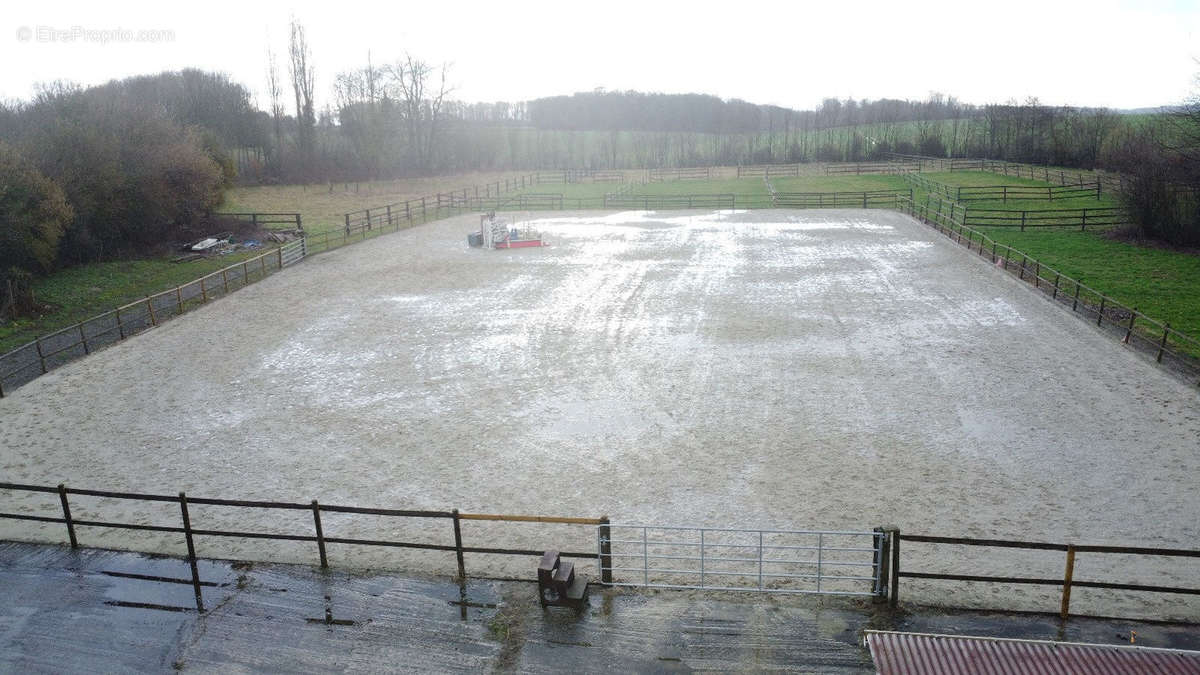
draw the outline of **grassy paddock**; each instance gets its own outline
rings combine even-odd
[[[301,212],[305,231],[317,233],[343,228],[345,213],[451,191],[519,177],[529,172],[501,172],[496,173],[477,173],[452,176],[417,178],[391,181],[300,186],[294,185],[239,187],[228,190],[221,210],[232,212]],[[531,191],[552,191],[535,189]]]
[[[1009,245],[1129,306],[1135,307],[1149,316],[1169,323],[1173,328],[1193,336],[1200,336],[1200,256],[1172,250],[1137,245],[1114,239],[1102,232],[1083,232],[1054,229],[1021,232],[1012,228],[976,227],[999,243]]]
[[[51,276],[35,279],[34,291],[37,301],[54,306],[54,310],[42,316],[0,324],[0,354],[34,340],[38,336],[72,325],[97,314],[196,279],[242,260],[262,254],[270,249],[256,249],[184,263],[172,263],[169,258],[159,258],[95,263],[63,270]]]

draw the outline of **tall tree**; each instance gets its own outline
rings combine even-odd
[[[290,38],[289,42],[290,72],[295,100],[297,127],[297,143],[302,165],[299,174],[306,179],[311,177],[314,156],[316,120],[314,98],[315,77],[311,50],[307,42],[304,27],[293,18],[290,24]]]
[[[282,99],[282,88],[279,76],[277,61],[274,51],[268,48],[267,55],[268,60],[267,77],[267,84],[270,103],[270,112],[272,121],[275,143],[275,148],[272,165],[277,178],[282,174],[284,158],[283,135],[283,123],[285,115],[284,105]]]

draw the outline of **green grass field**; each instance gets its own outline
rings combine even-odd
[[[1104,232],[1081,232],[1052,228],[1038,231],[982,227],[977,229],[998,242],[1016,248],[1047,265],[1117,300],[1194,337],[1200,337],[1200,256],[1116,240]]]
[[[1014,227],[973,227],[999,243],[1019,250],[1040,262],[1158,320],[1167,322],[1174,328],[1193,337],[1200,337],[1200,256],[1150,245],[1141,245],[1116,238],[1111,227],[1080,231],[1077,226],[1069,228],[1030,228],[1023,231]],[[1118,200],[1103,194],[1101,199],[1079,198],[1048,200],[992,200],[966,202],[969,209],[991,209],[1026,210],[1113,207],[1121,205]],[[924,173],[927,178],[948,184],[970,186],[999,185],[1021,185],[1044,186],[1045,182],[1021,178],[1007,177],[988,172]],[[924,192],[918,190],[915,195],[918,202],[924,199]]]
[[[245,259],[259,255],[269,249],[259,249],[183,263],[172,263],[169,257],[96,263],[66,269],[47,277],[35,279],[34,291],[37,302],[52,305],[55,309],[45,315],[0,324],[0,354],[31,341],[37,337],[68,326],[100,313],[193,280]]]

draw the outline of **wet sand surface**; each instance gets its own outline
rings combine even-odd
[[[6,481],[157,493],[403,508],[612,517],[614,521],[730,527],[863,530],[893,525],[908,533],[1194,548],[1200,526],[1195,480],[1200,463],[1200,396],[1192,389],[914,220],[888,211],[773,211],[586,213],[535,217],[552,247],[505,252],[468,249],[465,234],[479,223],[476,215],[448,220],[324,254],[143,335],[49,373],[0,400],[0,471]],[[910,544],[904,548],[903,569],[1061,577],[1062,554]],[[1057,589],[904,581],[901,594],[909,600],[1019,609],[1055,609]],[[595,550],[595,530],[583,527],[464,523],[466,545]],[[1081,553],[1075,578],[1195,586],[1200,564]],[[1077,589],[1072,606],[1084,613],[1199,618],[1200,601]],[[452,543],[447,522],[329,515],[326,535]],[[224,507],[193,507],[195,527],[311,533],[311,517],[302,512],[262,513]],[[334,565],[453,571],[453,554],[333,546]],[[73,497],[74,517],[178,525],[178,506]],[[310,562],[312,544],[201,537],[201,555]],[[79,537],[87,545],[180,552],[179,536],[85,527]],[[0,494],[4,511],[56,515],[56,495]],[[62,527],[0,520],[2,538],[62,541]],[[474,566],[499,574],[528,574],[529,560],[482,557]]]

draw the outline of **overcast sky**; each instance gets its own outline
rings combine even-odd
[[[975,104],[1036,96],[1044,103],[1131,108],[1179,103],[1195,91],[1194,75],[1200,68],[1200,0],[1087,1],[1037,0],[918,2],[665,2],[504,0],[484,3],[403,0],[370,6],[349,2],[137,2],[117,3],[7,0],[0,22],[0,99],[29,98],[36,82],[65,79],[89,85],[129,75],[192,67],[225,72],[255,92],[262,107],[268,44],[285,63],[288,19],[293,15],[307,28],[316,66],[319,103],[330,102],[333,76],[366,63],[368,49],[376,65],[393,60],[406,51],[432,62],[449,62],[456,98],[468,101],[518,100],[604,88],[680,93],[695,92],[809,109],[823,98],[923,98],[935,90]],[[164,35],[142,35],[140,31],[169,31]]]

